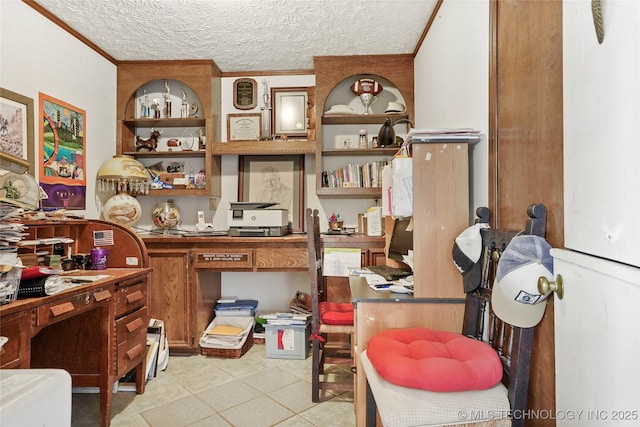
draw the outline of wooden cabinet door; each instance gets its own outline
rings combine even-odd
[[[193,308],[191,301],[191,278],[189,254],[188,250],[154,250],[149,250],[150,267],[154,268],[150,276],[149,289],[149,316],[164,321],[169,344],[172,351],[188,350],[197,345],[195,334],[195,327],[192,314]]]
[[[563,108],[562,85],[563,72],[562,49],[562,1],[536,1],[500,0],[490,2],[490,31],[493,37],[490,54],[489,191],[489,206],[491,210],[491,223],[494,228],[521,229],[524,214],[531,203],[544,203],[547,209],[546,239],[554,247],[563,247]],[[553,411],[555,407],[554,372],[553,301],[549,301],[544,318],[536,328],[532,354],[528,404],[528,409]],[[547,425],[545,420],[530,420],[532,426]]]

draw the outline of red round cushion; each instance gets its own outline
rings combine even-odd
[[[389,329],[375,335],[370,341],[367,348],[367,356],[380,376],[396,385],[439,392],[445,392],[488,389],[499,383],[503,375],[502,363],[496,351],[486,343],[456,333],[425,328],[406,328],[402,329]]]
[[[322,323],[332,325],[353,325],[354,321],[354,309],[353,304],[349,303],[322,302],[319,304],[320,318]]]

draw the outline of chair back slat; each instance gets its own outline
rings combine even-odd
[[[307,237],[308,261],[310,268],[310,288],[312,308],[312,322],[311,326],[313,331],[318,331],[320,322],[319,309],[319,304],[323,297],[323,277],[322,254],[320,235],[319,212],[317,209],[306,208],[305,221],[307,225]]]
[[[496,350],[503,364],[503,383],[507,388],[512,411],[526,409],[528,378],[534,328],[520,328],[506,323],[497,317],[491,308],[491,294],[499,259],[512,238],[520,234],[532,234],[544,237],[546,226],[546,210],[543,204],[529,205],[527,211],[528,217],[523,231],[516,231],[485,228],[480,230],[482,238],[481,269],[481,285],[474,291],[467,293],[462,334],[483,341]],[[476,212],[479,222],[489,222],[489,212],[487,208],[479,208]],[[513,419],[513,426],[523,425],[521,420]]]

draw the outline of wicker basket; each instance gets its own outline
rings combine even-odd
[[[252,347],[254,343],[253,338],[253,331],[251,330],[245,339],[241,347],[236,349],[214,348],[210,347],[206,347],[200,346],[201,354],[205,356],[217,357],[224,358],[239,358],[243,355]]]
[[[200,351],[202,355],[214,357],[229,358],[239,358],[247,352],[253,345],[253,317],[241,316],[237,317],[233,316],[222,316],[214,318],[214,319],[207,328],[207,330],[211,329],[219,324],[236,326],[245,328],[245,335],[243,341],[239,345],[232,347],[222,347],[204,343],[202,338],[200,342]]]

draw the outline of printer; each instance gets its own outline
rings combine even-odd
[[[229,227],[229,236],[252,237],[267,237],[282,236],[289,233],[288,220],[288,210],[273,208],[277,203],[263,202],[232,202],[228,215],[227,223]]]

